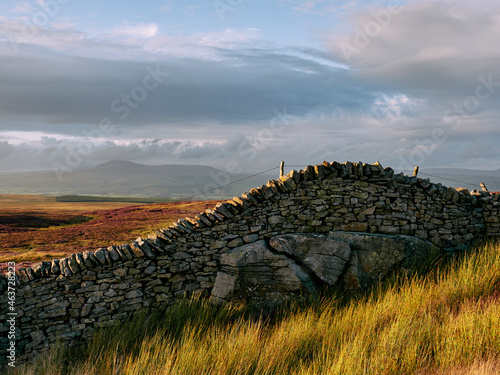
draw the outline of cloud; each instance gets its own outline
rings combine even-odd
[[[500,95],[500,20],[490,8],[496,5],[491,2],[487,11],[445,2],[411,1],[384,21],[388,8],[363,8],[350,14],[350,32],[338,28],[324,32],[324,49],[297,46],[281,48],[261,39],[261,30],[253,27],[179,36],[164,36],[156,24],[125,25],[106,34],[91,36],[74,28],[70,21],[64,27],[41,29],[30,38],[23,37],[21,22],[3,18],[0,24],[0,62],[0,111],[3,119],[0,132],[16,129],[38,137],[24,142],[7,138],[1,143],[2,168],[50,169],[53,162],[67,163],[71,151],[80,154],[77,167],[91,166],[115,158],[155,164],[174,162],[208,164],[223,168],[232,160],[245,170],[264,170],[282,160],[296,164],[313,163],[323,160],[345,160],[380,161],[387,165],[413,167],[413,161],[432,166],[460,163],[470,165],[484,161],[476,150],[488,150],[491,165],[500,165],[500,154],[491,151],[494,143],[499,141],[498,126]],[[288,3],[313,11],[329,6],[328,2],[293,1]],[[366,34],[367,25],[374,28],[366,46],[356,46],[357,29]],[[353,44],[358,51],[347,60],[342,44]],[[12,47],[12,40],[19,44],[17,54]]]
[[[59,52],[63,45],[73,45],[69,48],[87,50],[97,43],[76,32],[51,31],[52,41],[57,47],[25,45],[19,55],[5,54],[0,57],[4,62],[0,80],[0,101],[4,118],[26,130],[35,127],[37,122],[49,127],[59,125],[61,132],[68,134],[81,134],[80,124],[96,127],[102,119],[109,118],[114,124],[122,126],[146,126],[150,124],[164,124],[168,126],[178,123],[189,123],[203,125],[209,123],[224,123],[236,126],[249,121],[264,121],[273,118],[273,108],[287,107],[292,115],[304,115],[312,111],[334,111],[337,107],[370,108],[375,98],[374,94],[354,86],[345,69],[341,68],[323,52],[307,48],[280,49],[254,43],[250,35],[256,31],[241,32],[228,30],[222,34],[206,34],[195,46],[185,45],[188,55],[167,54],[168,41],[156,40],[156,49],[152,52],[144,49],[133,58],[114,60],[107,57],[62,56]],[[118,51],[122,48],[118,42],[108,45]],[[215,56],[215,62],[205,56]]]
[[[163,3],[163,5],[158,8],[160,10],[166,12],[170,12],[172,9],[172,1],[174,0],[164,0]]]
[[[320,5],[326,1],[324,0],[308,0],[306,1],[301,1],[300,4],[294,7],[294,10],[301,12],[308,13],[312,12],[317,10],[317,6]]]
[[[15,147],[8,142],[6,141],[1,141],[0,144],[0,159],[3,159],[8,157],[13,151]]]
[[[335,30],[325,34],[325,46],[332,54],[332,59],[344,62],[350,69],[351,78],[359,80],[365,88],[381,94],[373,106],[373,118],[380,116],[394,125],[394,141],[399,137],[406,141],[394,145],[392,156],[411,164],[412,155],[425,155],[414,159],[424,163],[441,164],[479,160],[471,149],[484,146],[484,151],[489,149],[486,139],[499,140],[498,128],[494,124],[499,115],[500,93],[500,18],[496,15],[500,5],[484,0],[481,6],[471,8],[467,4],[442,1],[412,1],[392,10],[388,6],[353,12],[350,16],[351,27],[346,32]],[[498,163],[497,153],[488,152],[489,163]],[[442,134],[442,139],[435,139],[437,134]]]
[[[110,34],[110,36],[129,36],[143,38],[145,39],[155,37],[158,33],[159,28],[158,24],[152,23],[139,23],[141,24],[131,25],[125,24],[125,26],[114,29]]]
[[[41,136],[41,144],[44,146],[54,146],[58,145],[61,141],[58,141],[55,137]]]
[[[469,94],[469,90],[473,89],[478,76],[493,73],[500,78],[500,67],[498,63],[500,56],[500,19],[492,13],[470,8],[462,4],[451,5],[444,3],[427,1],[407,4],[399,7],[396,12],[383,8],[355,14],[353,18],[354,33],[344,34],[331,34],[326,45],[332,52],[335,59],[343,61],[349,60],[350,67],[364,78],[383,83],[386,87],[418,94],[423,93],[429,94],[433,90],[440,95],[444,92],[453,92],[459,96]]]
[[[30,2],[26,1],[18,1],[10,10],[15,13],[19,13],[23,14],[32,13],[36,10]]]

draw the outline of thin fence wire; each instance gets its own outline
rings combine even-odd
[[[453,179],[448,178],[427,173],[419,171],[418,174],[419,175],[423,175],[436,178],[443,180],[455,182],[471,186],[477,187],[478,185],[477,183],[473,183],[459,180]],[[407,172],[414,172],[411,170],[398,170],[396,171]]]
[[[184,200],[190,200],[194,199],[198,197],[206,196],[206,194],[219,190],[239,182],[244,181],[280,168],[279,166],[268,169],[253,174],[233,181],[202,192],[200,193],[182,198]],[[468,182],[455,179],[448,178],[427,173],[419,171],[418,175],[422,175],[440,179],[443,180],[450,181],[476,187],[479,185],[476,183]],[[301,165],[293,164],[295,165],[285,165],[286,168],[303,168],[309,166],[305,164]],[[404,172],[409,172],[413,173],[413,170],[406,170],[398,169],[395,171]]]
[[[219,190],[230,185],[258,176],[264,174],[273,170],[279,169],[279,167],[274,167],[242,178],[241,178],[223,185],[218,186],[215,188],[213,188],[197,194],[183,198],[183,200],[190,200],[197,197],[201,196],[205,196],[208,193]]]
[[[437,178],[444,180],[456,182],[472,186],[478,186],[478,184],[474,184],[469,182],[466,182],[454,179],[447,178],[433,175],[425,173],[421,173],[424,175]]]

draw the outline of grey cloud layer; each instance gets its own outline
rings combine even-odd
[[[396,14],[388,14],[388,8],[383,8],[370,12],[358,14],[354,21],[358,29],[347,35],[332,35],[327,46],[338,60],[344,61],[346,56],[343,47],[346,43],[354,47],[358,46],[355,39],[360,30],[368,37],[367,47],[358,48],[359,52],[351,53],[351,66],[355,72],[364,78],[388,88],[404,91],[415,96],[423,95],[436,98],[443,95],[447,98],[454,98],[469,94],[474,89],[478,76],[492,74],[500,81],[500,21],[494,12],[486,12],[471,8],[464,4],[446,5],[442,2],[423,1],[401,6]],[[372,37],[365,32],[376,32],[373,21],[381,26],[379,31]],[[380,20],[385,19],[385,23]]]
[[[29,53],[14,56],[4,55],[0,57],[3,68],[0,77],[0,107],[5,121],[15,122],[29,130],[38,125],[25,125],[30,121],[36,121],[42,124],[61,124],[60,131],[64,133],[74,132],[73,124],[97,124],[102,118],[107,117],[121,124],[139,126],[157,123],[173,124],[178,123],[206,123],[211,121],[236,125],[242,121],[258,121],[272,118],[274,108],[288,107],[293,115],[304,115],[314,110],[327,108],[331,111],[337,107],[364,111],[372,105],[375,97],[374,93],[360,89],[344,69],[327,67],[314,61],[269,50],[251,49],[236,51],[218,49],[212,52],[224,57],[225,61],[214,63],[195,59],[167,57],[148,61],[120,61],[61,56],[49,50],[39,54],[28,46]],[[146,85],[148,90],[133,88]],[[147,75],[154,76],[144,81]]]
[[[0,158],[4,169],[19,162],[45,169],[54,160],[64,162],[70,142],[58,142],[66,136],[86,137],[84,131],[93,132],[104,117],[116,124],[116,132],[98,141],[81,166],[114,159],[124,159],[151,163],[190,161],[224,167],[230,159],[247,168],[264,169],[283,159],[295,163],[315,163],[321,160],[361,160],[408,167],[414,162],[434,166],[472,166],[486,161],[490,167],[500,167],[498,119],[500,115],[500,23],[494,12],[437,2],[413,1],[391,16],[390,21],[346,62],[342,45],[355,43],[356,33],[325,32],[325,50],[301,48],[278,49],[253,39],[228,43],[196,44],[191,40],[184,46],[169,39],[158,38],[148,42],[146,49],[132,42],[99,41],[73,31],[55,31],[36,43],[20,45],[20,54],[13,54],[8,42],[0,42],[0,96],[1,130],[41,130],[61,135],[51,143],[16,145],[11,141],[0,139]],[[362,30],[387,8],[352,14],[352,26]],[[276,113],[285,109],[291,120],[284,131],[265,134]],[[161,72],[163,82],[153,89],[154,80],[143,81],[152,70]],[[142,102],[134,101],[132,94],[137,95],[148,94]],[[182,53],[168,53],[169,42],[176,51],[183,48]],[[350,69],[339,67],[344,62]]]

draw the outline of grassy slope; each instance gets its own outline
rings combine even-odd
[[[441,264],[425,276],[398,275],[367,296],[342,300],[331,294],[320,302],[311,302],[303,306],[296,306],[284,312],[272,323],[245,319],[245,307],[236,305],[216,307],[202,301],[187,302],[160,314],[139,316],[133,321],[118,328],[102,331],[89,346],[75,351],[52,350],[48,356],[40,357],[34,365],[17,369],[13,374],[197,374],[343,374],[498,374],[500,361],[500,246],[489,245],[448,267]]]

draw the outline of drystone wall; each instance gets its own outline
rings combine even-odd
[[[447,252],[463,251],[475,241],[487,235],[500,236],[499,215],[500,205],[499,196],[444,187],[424,179],[397,174],[390,168],[384,168],[379,164],[326,162],[300,171],[292,171],[286,176],[225,202],[194,217],[183,219],[166,229],[160,229],[146,239],[138,239],[128,244],[75,254],[64,259],[38,263],[29,269],[21,269],[10,278],[0,277],[0,357],[3,361],[14,345],[18,364],[44,350],[58,339],[73,346],[91,337],[95,330],[123,321],[140,308],[161,308],[191,294],[210,295],[220,267],[221,255],[243,245],[269,239],[275,236],[296,233],[328,234],[333,231],[344,231],[413,236],[429,242]],[[12,292],[16,291],[14,301],[10,300]],[[8,338],[14,331],[15,340]]]
[[[303,233],[277,235],[268,241],[262,240],[243,245],[221,255],[220,266],[210,298],[214,303],[244,300],[252,305],[254,313],[268,315],[272,314],[277,307],[288,301],[306,298],[326,288],[333,287],[340,291],[367,290],[376,283],[385,279],[390,272],[396,269],[410,270],[425,262],[427,258],[437,253],[438,249],[428,241],[410,236],[338,231],[327,234]]]

